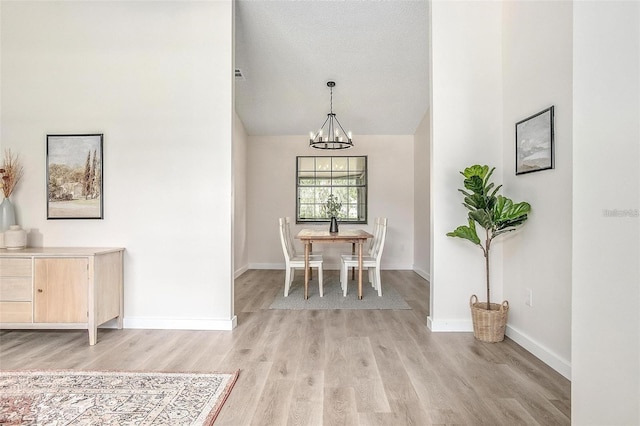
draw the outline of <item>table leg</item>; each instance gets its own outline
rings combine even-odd
[[[355,280],[355,267],[352,267],[351,272],[352,272],[352,276],[351,279],[354,280]],[[356,243],[352,243],[352,255],[355,255],[355,249]]]
[[[308,270],[309,268],[309,278],[310,280],[313,279],[313,275],[312,271],[313,272],[311,268],[309,266]],[[309,243],[309,255],[312,251],[312,243]]]
[[[358,298],[362,300],[362,278],[363,258],[362,254],[363,244],[361,239],[358,243]]]
[[[309,272],[309,260],[310,244],[309,242],[305,242],[305,269],[304,267],[305,273],[305,281],[304,296],[305,300],[308,299],[308,292]]]

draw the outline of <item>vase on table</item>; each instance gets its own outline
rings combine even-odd
[[[330,228],[330,233],[338,233],[338,223],[336,217],[332,217],[331,219]]]
[[[16,225],[15,212],[14,206],[8,198],[4,198],[0,204],[0,232],[4,232],[8,230],[11,225]]]
[[[27,239],[26,236],[26,231],[18,225],[12,225],[8,230],[4,232],[4,244],[6,249],[11,250],[16,250],[25,248]]]

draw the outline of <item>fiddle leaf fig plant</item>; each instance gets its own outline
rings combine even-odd
[[[496,167],[489,169],[488,165],[473,165],[460,172],[464,177],[464,189],[457,189],[464,195],[463,204],[469,211],[468,216],[468,225],[459,226],[453,231],[446,234],[447,236],[462,238],[468,240],[482,249],[485,259],[487,302],[486,309],[490,310],[490,268],[489,257],[492,240],[502,234],[513,231],[527,220],[531,207],[527,202],[514,203],[511,199],[497,194],[503,185],[496,185],[489,181]],[[476,222],[485,230],[483,237],[484,241],[479,237],[476,228]]]

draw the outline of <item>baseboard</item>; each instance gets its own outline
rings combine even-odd
[[[249,263],[248,268],[253,270],[254,269],[259,270],[263,269],[268,270],[284,270],[285,268],[285,264],[284,262],[282,263]]]
[[[456,319],[448,320],[434,320],[431,316],[427,316],[427,325],[429,329],[433,332],[473,332],[473,325],[471,320],[460,320]]]
[[[507,324],[505,335],[521,346],[563,376],[569,380],[571,380],[571,363],[558,355],[545,346],[540,344],[529,336]]]
[[[169,318],[135,318],[128,317],[124,319],[124,328],[131,329],[164,329],[187,330],[203,330],[232,331],[237,325],[237,317],[234,315],[232,319],[225,320],[221,319],[191,319]]]
[[[234,272],[234,279],[239,277],[241,275],[248,270],[249,270],[249,266],[247,265],[244,266]]]
[[[413,271],[413,267],[411,264],[399,263],[392,264],[382,263],[381,265],[381,269],[384,270],[406,270]]]
[[[420,276],[426,280],[430,282],[430,276],[429,272],[422,270],[424,269],[419,268],[414,265],[413,270],[415,272]]]

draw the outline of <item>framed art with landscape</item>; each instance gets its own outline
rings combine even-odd
[[[517,123],[516,124],[516,175],[554,168],[554,105]]]
[[[103,134],[80,134],[76,135],[47,135],[46,147],[47,159],[47,219],[103,219],[103,213]]]

